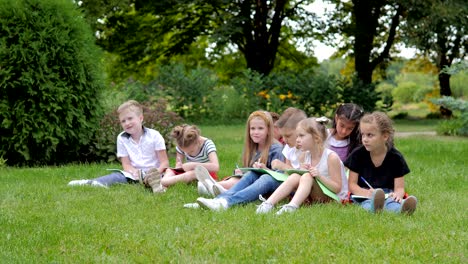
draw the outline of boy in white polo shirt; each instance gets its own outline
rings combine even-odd
[[[101,177],[89,180],[75,180],[68,183],[68,185],[90,185],[103,187],[107,187],[116,183],[127,183],[140,182],[153,189],[153,192],[161,192],[164,190],[160,183],[160,175],[169,165],[164,139],[158,131],[149,128],[143,127],[143,110],[141,105],[135,100],[129,100],[118,107],[119,121],[124,131],[119,134],[117,138],[117,156],[122,163],[123,171],[117,171]],[[152,177],[145,177],[147,172]]]

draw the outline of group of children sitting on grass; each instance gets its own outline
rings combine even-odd
[[[170,168],[168,159],[164,139],[158,131],[143,126],[143,114],[141,105],[133,99],[124,103],[118,108],[119,120],[124,131],[117,136],[117,156],[121,161],[123,169],[95,179],[70,181],[68,185],[90,185],[104,187],[117,183],[140,183],[151,189],[155,194],[165,192],[167,188],[177,183],[198,181],[198,191],[201,196],[193,203],[184,204],[188,208],[204,208],[216,211],[226,210],[232,206],[255,201],[259,199],[263,202],[257,207],[256,213],[263,214],[272,211],[278,203],[284,200],[290,201],[279,208],[277,214],[294,211],[304,204],[336,202],[357,204],[371,212],[378,212],[383,210],[411,214],[416,210],[417,198],[405,194],[404,177],[410,171],[402,155],[393,145],[394,131],[391,120],[384,112],[365,113],[357,104],[347,103],[339,106],[332,120],[331,128],[327,128],[329,119],[325,117],[316,118],[307,116],[304,111],[291,107],[287,109],[280,115],[260,110],[250,114],[246,126],[244,147],[242,157],[242,168],[237,167],[232,175],[218,181],[219,164],[216,147],[213,141],[202,136],[200,130],[194,125],[175,126],[171,134],[176,142],[176,167]]]

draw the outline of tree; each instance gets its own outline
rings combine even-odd
[[[404,9],[398,0],[384,0],[380,1],[370,0],[357,0],[347,1],[329,0],[336,5],[336,9],[327,15],[327,26],[325,39],[330,44],[338,47],[339,50],[338,55],[348,55],[354,59],[354,70],[353,91],[349,91],[351,97],[357,99],[356,103],[372,108],[374,107],[378,97],[375,91],[375,87],[373,75],[378,69],[383,73],[391,58],[392,51],[395,51],[394,44],[398,39],[398,32],[397,30],[404,13]],[[342,40],[338,44],[336,40],[338,35]]]
[[[108,51],[118,53],[124,63],[139,67],[159,58],[185,52],[192,43],[198,41],[200,37],[209,36],[214,50],[221,51],[232,45],[243,54],[247,67],[264,75],[268,75],[274,67],[277,54],[282,42],[294,43],[300,39],[310,41],[312,36],[317,33],[318,25],[315,21],[315,16],[304,8],[313,0],[294,1],[290,0],[262,1],[246,0],[241,1],[219,0],[206,1],[202,0],[162,0],[158,1],[140,0],[130,0],[128,5],[123,5],[117,2],[110,1],[113,8],[109,6],[98,8],[94,5],[107,5],[93,0],[83,0],[81,5],[93,19],[100,18],[104,20],[104,24],[95,24],[100,38],[97,42]],[[306,47],[312,47],[308,42],[304,42]]]
[[[452,96],[450,84],[450,74],[443,70],[450,67],[454,61],[465,59],[468,48],[468,33],[466,27],[468,24],[468,6],[464,0],[433,0],[427,1],[413,0],[407,2],[408,15],[404,30],[405,39],[408,44],[414,46],[430,57],[437,67],[439,71],[438,77],[441,96]],[[442,115],[448,117],[452,115],[451,111],[443,106],[440,109]]]
[[[403,6],[397,1],[393,0],[376,1],[370,0],[354,0],[350,2],[343,1],[329,0],[336,5],[336,9],[329,14],[327,25],[328,42],[332,45],[337,46],[342,54],[349,53],[354,59],[355,71],[358,78],[365,84],[369,84],[373,81],[372,76],[373,72],[380,66],[386,66],[386,64],[391,58],[391,52],[394,44],[397,39],[397,29],[401,21],[404,10]],[[341,43],[336,43],[336,35],[340,35],[343,39]]]

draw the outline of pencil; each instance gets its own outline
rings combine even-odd
[[[361,180],[371,189],[373,189],[373,187],[361,176],[360,175]]]

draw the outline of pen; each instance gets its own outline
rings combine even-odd
[[[373,187],[361,176],[360,175],[361,180],[370,188],[373,189]]]
[[[236,168],[239,169],[240,169],[237,163],[236,164]]]

